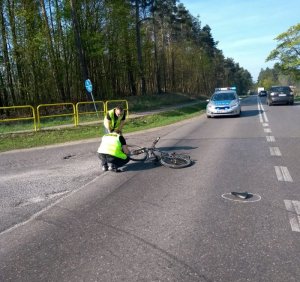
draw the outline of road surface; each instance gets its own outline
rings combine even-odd
[[[194,161],[193,166],[177,170],[154,165],[150,163],[129,163],[123,173],[101,172],[99,161],[95,153],[100,140],[94,140],[0,154],[1,231],[0,236],[0,281],[256,281],[300,281],[300,229],[299,225],[300,213],[299,175],[300,159],[300,104],[267,107],[263,99],[252,96],[243,100],[243,111],[240,118],[221,118],[207,119],[204,115],[169,126],[126,136],[129,144],[150,145],[156,136],[160,136],[159,148],[189,153]],[[245,200],[235,197],[230,192],[249,192],[251,196]]]

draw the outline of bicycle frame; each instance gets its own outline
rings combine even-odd
[[[155,159],[155,161],[159,161],[161,158],[161,156],[162,152],[158,149],[155,147],[160,138],[161,137],[157,137],[154,142],[153,142],[151,147],[147,148],[143,148],[143,150],[145,150],[147,154],[147,156],[146,160],[150,159],[152,157],[156,158]],[[155,154],[155,152],[159,152],[160,155]]]
[[[155,148],[146,148],[147,153],[147,157],[146,160],[149,159],[153,158],[151,157],[155,158],[155,161],[159,161],[161,159],[161,155],[165,153],[162,152],[158,150],[160,149],[158,149],[154,147]],[[157,152],[160,154],[155,153]]]
[[[153,143],[151,147],[141,147],[133,145],[133,146],[138,147],[138,148],[133,151],[133,156],[130,157],[132,161],[145,161],[151,158],[154,158],[153,162],[158,163],[159,161],[162,165],[173,168],[180,168],[185,167],[190,165],[192,161],[191,162],[190,156],[189,156],[185,154],[176,154],[175,152],[171,153],[161,151],[155,147],[160,138],[159,136]],[[140,156],[138,155],[143,155],[143,157],[139,158],[134,156]]]

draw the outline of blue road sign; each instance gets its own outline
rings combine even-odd
[[[87,79],[85,82],[85,86],[86,90],[90,93],[92,92],[92,84],[90,80],[91,79]]]

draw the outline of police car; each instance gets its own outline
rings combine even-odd
[[[218,116],[240,116],[241,112],[241,106],[240,99],[237,94],[236,91],[236,87],[225,87],[223,88],[216,88],[214,93],[209,100],[207,100],[208,103],[206,109],[206,114],[208,118]]]

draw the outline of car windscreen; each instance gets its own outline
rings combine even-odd
[[[216,93],[213,95],[211,100],[214,101],[231,100],[235,100],[236,98],[236,96],[234,92],[229,92],[223,93],[219,92],[221,93]]]
[[[283,86],[279,87],[273,87],[271,88],[271,92],[278,92],[288,94],[291,92],[292,92],[290,87],[286,86]]]

